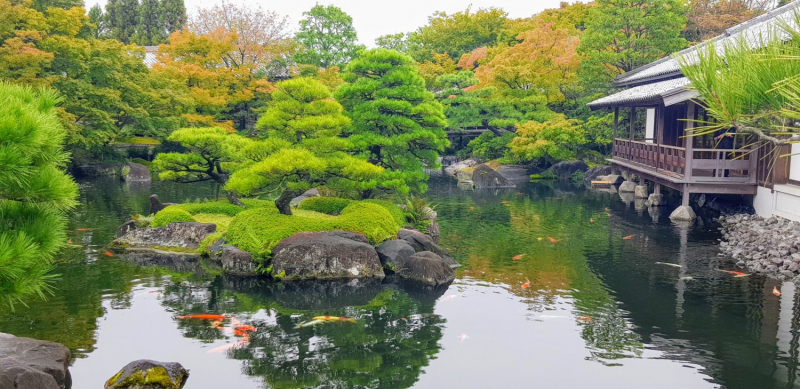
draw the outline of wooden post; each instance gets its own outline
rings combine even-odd
[[[655,110],[655,119],[654,127],[656,142],[656,156],[655,154],[656,162],[656,170],[661,169],[661,161],[662,157],[661,152],[661,146],[663,142],[664,124],[664,107],[657,107]]]
[[[687,136],[684,141],[685,147],[685,155],[684,178],[685,182],[692,182],[693,149],[694,137],[692,136]],[[696,114],[696,106],[694,102],[690,101],[689,100],[687,108],[687,121],[684,130],[684,135],[688,135],[686,131],[694,128],[694,122]]]
[[[614,111],[614,125],[613,129],[612,148],[612,157],[616,156],[617,155],[616,144],[616,140],[618,136],[619,118],[619,106],[615,106]]]

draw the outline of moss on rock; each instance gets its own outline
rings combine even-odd
[[[161,227],[176,222],[197,222],[190,213],[176,206],[170,206],[165,208],[156,214],[150,226],[153,227]]]

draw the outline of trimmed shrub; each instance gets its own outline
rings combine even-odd
[[[165,208],[156,214],[150,226],[153,227],[158,227],[165,226],[174,222],[195,222],[195,220],[190,213],[176,206],[170,206]]]
[[[230,216],[234,216],[244,210],[243,208],[227,202],[219,201],[211,201],[213,202],[191,203],[178,204],[174,206],[187,212],[192,215],[201,214],[218,214]]]
[[[279,212],[275,206],[274,201],[257,199],[251,198],[244,198],[239,200],[246,206],[248,210],[253,209],[269,209],[274,210],[275,214]]]
[[[388,200],[369,199],[361,202],[374,204],[378,205],[382,207],[388,211],[392,216],[398,226],[405,226],[407,222],[404,212],[399,206],[392,201]]]
[[[386,209],[379,205],[367,203],[354,203],[342,210],[341,215],[333,218],[307,217],[297,215],[291,216],[283,215],[268,209],[253,209],[242,212],[235,217],[229,226],[226,239],[232,244],[243,250],[250,252],[257,258],[263,259],[269,257],[273,248],[283,239],[300,232],[308,232],[342,230],[364,234],[371,243],[375,244],[394,238],[399,228],[396,224],[391,214]]]
[[[314,211],[330,215],[338,215],[348,206],[354,202],[353,200],[333,197],[311,197],[304,200],[298,205],[298,209]]]

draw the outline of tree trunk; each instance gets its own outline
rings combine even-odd
[[[292,215],[290,203],[292,199],[302,194],[304,192],[292,191],[284,190],[281,194],[279,198],[275,200],[275,204],[280,213],[284,215]]]
[[[362,192],[360,198],[362,199],[360,200],[365,200],[369,199],[372,195],[373,191],[373,189],[367,189]]]
[[[228,191],[227,193],[227,197],[230,203],[241,207],[246,209],[246,207],[240,200],[237,195],[236,191]]]

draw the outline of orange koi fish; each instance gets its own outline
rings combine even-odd
[[[522,193],[517,193],[518,197],[519,196],[525,195]]]
[[[235,327],[234,328],[239,331],[248,332],[253,332],[257,331],[257,328],[253,326],[238,324],[240,325],[235,325]]]
[[[553,238],[548,236],[549,237],[547,237],[550,242],[552,243],[556,243],[559,241]]]
[[[405,322],[406,321],[408,320],[405,318],[401,318],[401,320]]]
[[[72,240],[70,239],[68,239],[67,243],[69,244],[73,244]]]
[[[593,218],[589,220],[591,221],[589,222],[594,223],[594,219]]]
[[[612,214],[608,213],[610,214],[607,214],[608,217],[612,217]]]
[[[470,210],[474,210],[474,206],[473,208],[471,205]]]
[[[776,296],[781,296],[781,292],[776,288],[778,287],[773,287],[773,294]]]
[[[501,204],[509,204],[509,201],[502,201]]]
[[[521,255],[517,255],[513,257],[512,256],[512,260],[519,260],[523,258],[526,254],[519,254]]]
[[[592,318],[588,316],[583,316],[585,317],[579,317],[578,320],[580,322],[591,322],[592,320]]]
[[[114,255],[114,254],[107,250],[105,250],[104,249],[103,254],[108,257],[113,257]]]
[[[193,315],[179,316],[178,319],[193,319],[208,320],[212,321],[223,320],[227,317],[223,315],[205,314],[197,314]]]
[[[318,316],[311,319],[314,320],[319,320],[328,322],[341,321],[356,322],[356,319],[340,317],[332,316]]]
[[[456,295],[450,295],[445,297],[444,297],[439,300],[442,301],[442,302],[451,300],[457,297]]]
[[[630,236],[626,236],[621,239],[626,240],[632,239],[635,235],[628,235]]]
[[[735,271],[725,270],[721,270],[720,268],[720,271],[734,275],[736,277],[745,277],[750,275],[747,273]]]
[[[239,331],[241,330],[234,329],[233,332],[235,336],[240,337],[249,337],[249,333],[244,331]]]
[[[527,278],[526,281],[526,282],[521,285],[522,289],[528,289],[526,288],[530,287],[530,282]]]
[[[78,228],[74,231],[80,231],[82,232],[87,231],[91,231],[96,229],[88,228]]]

